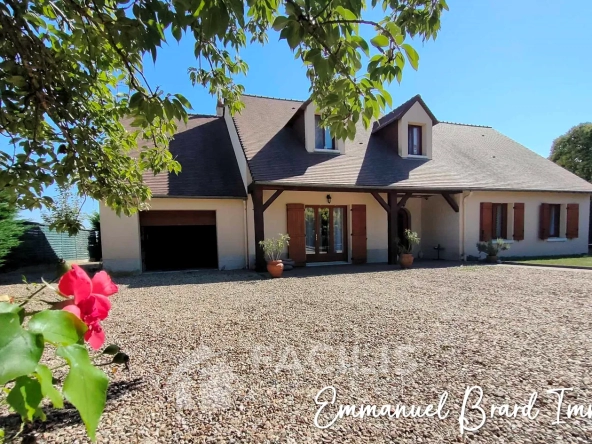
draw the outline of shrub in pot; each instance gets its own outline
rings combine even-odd
[[[275,278],[281,277],[283,272],[284,267],[281,256],[286,246],[289,245],[289,241],[290,237],[286,234],[280,234],[278,238],[267,239],[259,243],[265,254],[267,261],[267,269],[271,276]]]
[[[498,260],[498,253],[501,251],[506,251],[511,247],[503,239],[499,238],[494,241],[493,240],[478,242],[477,245],[478,252],[486,254],[486,261],[492,263],[496,263]]]
[[[411,267],[413,263],[413,258],[412,251],[414,246],[420,244],[420,239],[417,233],[410,230],[406,229],[404,233],[405,241],[399,241],[398,245],[399,253],[399,263],[402,269],[406,269]]]

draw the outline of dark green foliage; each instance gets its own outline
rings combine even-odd
[[[84,201],[67,186],[59,186],[59,195],[56,202],[52,206],[50,211],[42,213],[43,222],[48,225],[50,230],[61,232],[67,231],[70,236],[74,236],[83,226],[82,222],[84,217],[81,213],[81,209]]]
[[[5,194],[0,193],[0,266],[2,266],[5,258],[11,250],[20,244],[20,238],[25,230],[25,225],[20,221],[16,219],[17,209],[9,203]]]
[[[502,238],[494,240],[490,240],[487,242],[481,241],[476,244],[479,253],[483,253],[489,256],[497,256],[500,251],[504,251],[509,250],[510,247]]]
[[[592,183],[592,123],[582,123],[569,130],[566,134],[555,139],[551,149],[550,160],[565,168],[573,173],[586,180]]]
[[[96,211],[92,213],[91,213],[88,219],[90,223],[91,227],[90,229],[96,231],[100,231],[100,213]]]
[[[160,47],[173,44],[165,39],[169,31],[175,40],[189,39],[193,42],[197,66],[188,68],[189,80],[206,88],[224,102],[233,114],[242,108],[239,98],[244,89],[232,79],[247,73],[248,66],[239,56],[239,51],[254,42],[265,43],[272,28],[280,33],[280,37],[307,68],[311,97],[320,110],[322,121],[338,139],[353,138],[359,119],[366,125],[392,105],[391,96],[383,87],[394,80],[400,83],[405,63],[417,70],[419,57],[409,42],[434,39],[439,31],[441,13],[449,8],[444,0],[269,0],[31,0],[5,0],[0,3],[0,134],[8,138],[15,151],[0,152],[0,188],[9,191],[11,200],[28,209],[45,207],[56,208],[56,203],[44,192],[50,185],[75,185],[79,193],[104,202],[119,213],[132,214],[150,197],[150,190],[143,184],[142,176],[145,170],[179,172],[180,167],[167,148],[178,122],[187,120],[190,103],[182,95],[151,88],[143,74],[143,57],[148,54],[155,62]],[[73,232],[80,228],[74,218],[53,224],[58,229]],[[375,21],[365,20],[363,10],[374,7],[382,11],[382,19]],[[128,133],[121,122],[127,116],[134,130]]]
[[[99,261],[102,259],[102,247],[100,235],[100,216],[99,212],[95,211],[88,217],[91,227],[92,232],[90,233],[88,241],[88,249],[90,258]]]

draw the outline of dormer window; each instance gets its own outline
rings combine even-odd
[[[408,155],[423,155],[422,148],[422,127],[417,125],[408,125]]]
[[[321,117],[315,114],[315,149],[320,150],[335,150],[335,139],[331,137],[329,128],[325,128],[320,125]]]

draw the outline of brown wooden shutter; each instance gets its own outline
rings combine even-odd
[[[513,238],[515,241],[519,241],[524,240],[524,203],[514,203],[513,210],[514,208],[514,231]]]
[[[358,264],[367,262],[367,242],[366,219],[366,205],[352,205],[352,262]]]
[[[550,209],[549,204],[544,203],[540,205],[539,224],[539,238],[544,240],[549,238],[550,222]]]
[[[305,236],[305,221],[304,214],[305,208],[304,204],[287,204],[287,232],[290,237],[288,249],[288,254],[290,259],[294,260],[296,266],[304,266],[306,263]]]
[[[567,204],[566,231],[566,238],[571,239],[578,238],[579,234],[579,204]]]
[[[492,202],[481,202],[480,207],[480,241],[487,241],[491,240],[492,234],[492,224],[493,220],[492,207]]]
[[[508,204],[501,204],[502,218],[502,230],[501,237],[504,239],[508,239],[507,228],[508,213],[507,215]]]

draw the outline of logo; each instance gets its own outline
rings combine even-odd
[[[177,410],[198,410],[210,412],[227,409],[233,406],[232,394],[237,378],[231,367],[221,358],[221,353],[217,353],[206,346],[202,345],[181,363],[173,372],[165,384],[165,390],[174,397]]]

